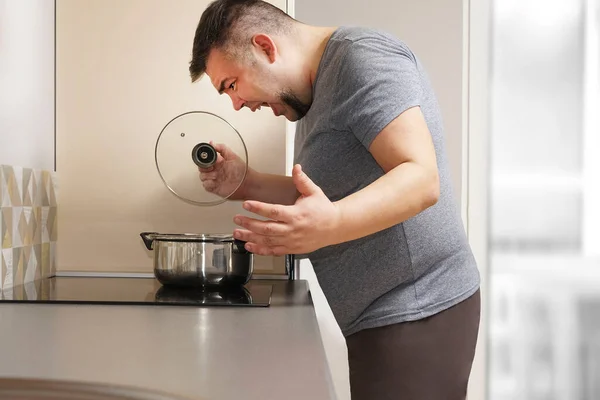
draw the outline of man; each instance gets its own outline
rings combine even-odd
[[[277,8],[259,0],[215,0],[203,13],[195,34],[189,71],[194,82],[206,74],[219,92],[230,96],[235,109],[270,107],[274,114],[298,122],[295,140],[295,162],[292,177],[277,176],[250,170],[245,181],[230,199],[243,200],[243,206],[258,218],[236,215],[234,237],[244,240],[249,251],[262,255],[307,254],[348,345],[352,400],[396,399],[449,400],[464,399],[476,344],[479,321],[479,274],[454,201],[443,140],[443,127],[436,99],[421,63],[406,45],[388,34],[363,28],[309,26],[291,18]],[[215,145],[220,154],[217,166],[199,173],[206,190],[222,195],[230,191],[231,178],[244,169],[236,155],[223,145]]]

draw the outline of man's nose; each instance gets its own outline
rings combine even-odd
[[[232,103],[235,110],[238,111],[244,106],[245,102],[244,100],[235,95],[231,95]]]

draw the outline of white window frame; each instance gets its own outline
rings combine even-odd
[[[462,215],[471,247],[477,260],[481,275],[482,313],[479,337],[468,393],[468,400],[489,400],[488,324],[489,312],[489,250],[488,246],[489,230],[489,192],[490,94],[490,72],[492,16],[493,0],[463,0],[464,19],[463,104],[463,192]],[[582,228],[583,253],[596,259],[600,257],[600,174],[600,112],[600,11],[600,0],[585,0],[586,26],[585,33],[586,59],[584,73],[584,103],[584,142],[583,193],[585,218]]]
[[[488,375],[487,348],[489,286],[488,281],[489,262],[488,257],[488,228],[489,214],[488,210],[489,176],[489,106],[491,30],[492,0],[463,0],[464,23],[463,28],[464,45],[463,52],[463,129],[462,133],[463,151],[462,199],[462,215],[470,245],[478,264],[481,278],[481,319],[477,347],[468,389],[468,400],[488,400]]]
[[[585,26],[584,43],[585,47],[584,78],[584,91],[583,156],[583,206],[585,218],[582,222],[582,240],[584,256],[589,257],[600,258],[600,159],[599,155],[600,143],[600,118],[599,114],[600,106],[600,0],[585,0]]]

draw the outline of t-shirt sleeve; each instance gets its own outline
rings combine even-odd
[[[399,44],[373,39],[350,42],[341,64],[338,79],[335,111],[336,115],[367,149],[378,134],[393,120],[403,112],[408,109],[421,104],[423,94],[420,74],[415,57],[406,47]]]

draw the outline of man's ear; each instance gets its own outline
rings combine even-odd
[[[252,37],[252,43],[253,47],[259,54],[259,56],[265,56],[268,60],[269,63],[274,63],[278,54],[277,47],[275,43],[271,37],[265,34],[257,34]]]

